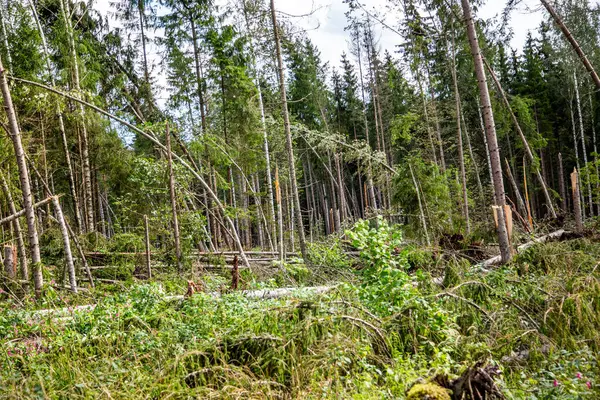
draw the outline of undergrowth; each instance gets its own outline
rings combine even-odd
[[[539,244],[516,256],[511,264],[484,274],[463,257],[440,257],[440,253],[405,245],[400,230],[380,220],[373,226],[363,221],[346,234],[360,255],[357,259],[344,256],[341,243],[334,241],[311,245],[312,272],[302,265],[283,270],[303,284],[326,283],[328,271],[337,283],[332,291],[319,296],[300,290],[289,298],[255,300],[225,289],[228,281],[223,277],[206,275],[204,281],[207,291],[222,291],[222,296],[202,292],[184,300],[168,298],[168,294],[181,290],[184,280],[159,277],[159,282],[132,285],[128,290],[107,295],[102,288],[78,298],[68,298],[49,288],[43,302],[19,307],[7,300],[0,314],[0,398],[356,398],[360,399],[405,398],[412,385],[439,374],[453,378],[481,359],[500,367],[503,373],[497,384],[508,399],[598,399],[600,328],[600,285],[598,268],[600,245],[588,239]],[[67,307],[57,314],[41,314],[33,308]],[[93,309],[68,308],[85,302],[96,304]],[[272,286],[268,283],[248,282],[248,288]]]

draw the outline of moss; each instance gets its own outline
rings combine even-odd
[[[448,390],[436,384],[432,383],[428,383],[424,384],[417,384],[413,386],[410,390],[407,395],[407,400],[451,400]]]

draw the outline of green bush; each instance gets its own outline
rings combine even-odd
[[[137,252],[141,251],[145,248],[144,239],[142,236],[132,233],[121,233],[113,236],[110,241],[108,245],[108,250],[111,252]]]

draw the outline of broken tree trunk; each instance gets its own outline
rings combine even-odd
[[[562,18],[558,15],[554,9],[547,0],[540,0],[541,2],[553,18],[555,22],[559,27],[563,33],[565,37],[569,42],[589,73],[596,86],[600,89],[600,79],[597,74],[584,52],[582,50],[578,43],[562,20]]]
[[[576,167],[570,176],[571,178],[574,212],[575,215],[576,229],[577,232],[582,232],[583,230],[582,212],[580,191],[579,184],[578,172]]]
[[[493,113],[482,56],[481,54],[476,30],[469,0],[461,0],[465,20],[467,27],[467,34],[472,54],[474,61],[474,65],[479,89],[480,101],[483,115],[484,125],[492,170],[495,198],[496,204],[500,206],[498,227],[497,231],[500,250],[503,262],[508,262],[511,258],[511,251],[509,239],[506,229],[503,208],[505,204],[505,195],[501,164]]]
[[[16,258],[14,257],[15,249],[12,245],[4,245],[4,270],[6,275],[10,280],[14,280],[16,277]]]
[[[20,264],[21,278],[25,281],[29,281],[29,276],[27,254],[23,237],[21,226],[18,218],[13,221],[13,225],[15,232],[17,240],[17,245],[19,250],[20,256]],[[9,186],[4,176],[0,171],[0,182],[9,207],[9,211],[12,215],[17,213],[13,198]],[[23,286],[26,291],[28,290],[27,285]]]
[[[0,58],[0,83],[4,104],[5,111],[8,119],[8,132],[13,144],[19,172],[24,211],[22,215],[26,215],[29,242],[31,257],[34,268],[34,284],[36,295],[40,295],[43,285],[42,266],[39,246],[38,231],[37,233],[35,211],[33,203],[33,197],[31,192],[30,179],[21,138],[21,134],[12,100],[10,91],[4,68]]]

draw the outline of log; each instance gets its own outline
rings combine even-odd
[[[314,287],[307,287],[299,288],[293,287],[256,290],[247,290],[239,292],[248,298],[253,299],[273,299],[291,296],[295,294],[323,294],[335,289],[335,286],[316,286]],[[57,309],[50,309],[36,310],[31,312],[30,316],[35,317],[40,317],[50,315],[57,317],[69,317],[75,312],[89,312],[94,310],[97,304],[89,304],[73,307],[68,307]],[[176,295],[172,296],[165,296],[165,301],[171,301],[184,300],[184,295]],[[209,294],[214,297],[221,297],[221,293],[217,292],[210,292]]]
[[[517,252],[523,251],[536,244],[546,242],[550,240],[556,239],[560,239],[566,232],[565,230],[561,229],[543,236],[536,238],[529,242],[523,244],[517,247]],[[495,256],[480,263],[475,266],[484,269],[501,263],[501,256]]]

